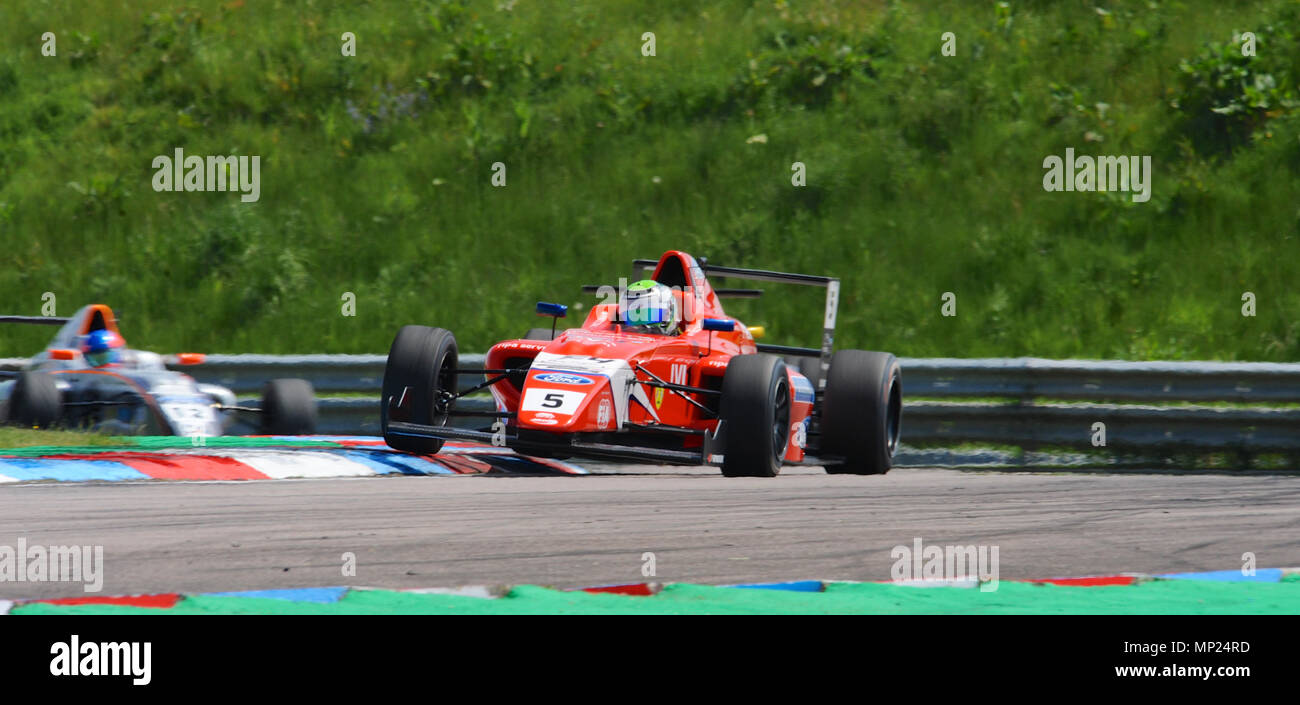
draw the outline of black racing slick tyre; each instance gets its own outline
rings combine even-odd
[[[843,459],[841,464],[827,463],[827,473],[868,475],[886,473],[890,469],[901,432],[902,387],[900,366],[894,354],[856,350],[843,350],[834,353],[826,380],[821,416],[822,454]]]
[[[21,374],[16,381],[8,402],[8,422],[19,426],[46,428],[57,422],[61,416],[62,406],[62,395],[53,378],[49,374],[33,371],[26,371]]]
[[[726,443],[722,472],[726,477],[773,477],[779,472],[789,442],[792,394],[785,363],[779,357],[763,354],[734,356],[728,363],[723,380],[719,418],[724,422]]]
[[[308,381],[301,379],[274,379],[264,385],[262,397],[260,418],[262,433],[269,435],[309,435],[316,431],[318,410],[313,387]]]
[[[530,340],[551,341],[563,331],[557,330],[553,334],[551,328],[530,328],[523,339]]]
[[[800,357],[797,366],[798,371],[806,377],[810,382],[815,390],[817,389],[819,380],[821,379],[822,374],[820,357]]]
[[[444,444],[443,440],[397,434],[389,432],[389,419],[428,426],[444,426],[454,402],[450,397],[457,391],[458,348],[453,333],[444,329],[409,324],[400,329],[390,348],[382,386],[381,411],[381,425],[385,441],[391,448],[419,454],[435,454]]]

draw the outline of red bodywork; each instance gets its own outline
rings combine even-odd
[[[703,272],[691,254],[670,250],[661,257],[651,279],[680,290],[685,329],[679,335],[655,335],[627,332],[617,321],[617,301],[613,300],[593,305],[581,327],[564,331],[553,340],[507,340],[493,346],[487,353],[485,368],[494,369],[529,367],[526,376],[490,386],[500,411],[516,413],[513,424],[519,431],[560,436],[578,433],[654,432],[656,426],[714,431],[718,423],[716,416],[686,400],[683,395],[716,412],[719,395],[676,391],[639,383],[655,379],[674,384],[720,391],[728,362],[735,355],[756,353],[755,342],[748,328],[725,312]],[[789,437],[785,461],[796,462],[803,460],[807,421],[813,409],[814,391],[810,381],[793,369],[787,368],[792,392]],[[704,318],[735,320],[732,332],[711,332],[703,329]],[[699,448],[704,440],[700,435],[682,434],[678,448]],[[749,439],[733,438],[729,442],[745,442]]]

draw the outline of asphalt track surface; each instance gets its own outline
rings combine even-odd
[[[26,484],[0,487],[0,545],[14,546],[20,536],[30,544],[104,546],[104,595],[240,590],[335,585],[405,588],[529,583],[567,587],[655,580],[717,584],[806,578],[889,580],[893,546],[924,543],[998,546],[1001,579],[1145,572],[1201,571],[1240,568],[1244,552],[1254,552],[1259,567],[1300,566],[1300,478],[1290,476],[1203,474],[1058,474],[899,469],[880,477],[828,476],[819,469],[788,468],[776,479],[724,479],[713,469],[592,467],[612,475],[565,477],[395,477],[207,483],[193,482]],[[79,583],[0,583],[0,598],[85,597]],[[343,576],[343,553],[356,554],[356,576]],[[655,553],[655,576],[643,577],[643,553]]]

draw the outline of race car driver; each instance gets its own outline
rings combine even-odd
[[[682,318],[680,309],[672,288],[648,279],[635,282],[627,287],[620,297],[619,308],[620,319],[631,332],[667,335],[675,335],[680,332]]]
[[[111,331],[107,330],[95,330],[86,335],[82,345],[83,356],[89,366],[99,368],[120,363],[122,358],[120,350],[125,344],[120,337]]]

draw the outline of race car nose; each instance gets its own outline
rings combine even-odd
[[[521,427],[554,432],[596,431],[608,429],[613,426],[613,408],[608,379],[600,376],[572,373],[541,372],[531,374],[525,383],[517,421]]]

